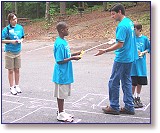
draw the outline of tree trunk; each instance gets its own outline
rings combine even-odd
[[[107,7],[107,2],[103,2],[103,11],[107,11],[108,10]]]
[[[16,3],[15,1],[15,13],[17,16],[18,12],[17,1]]]
[[[6,25],[5,18],[6,20],[5,14],[6,16],[4,8],[4,2],[2,2],[2,27],[5,27]]]
[[[49,14],[50,6],[50,2],[46,2],[46,9],[45,14],[45,18],[48,23],[50,23],[50,12]]]
[[[78,2],[78,7],[83,8],[85,8],[85,3],[83,2]]]
[[[85,4],[86,3],[82,2],[82,7],[85,8]]]
[[[65,15],[66,13],[66,2],[60,2],[60,13],[61,15]]]
[[[39,13],[40,6],[40,2],[37,2],[36,6],[37,4],[37,12],[36,17],[39,18],[40,18]]]
[[[11,2],[12,4],[12,10],[9,12],[14,12],[15,14],[15,2]]]
[[[18,10],[17,7],[17,2],[12,2],[12,10],[8,12],[11,12],[17,15]]]

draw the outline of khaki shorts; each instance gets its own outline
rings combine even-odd
[[[60,99],[66,99],[69,95],[70,97],[71,91],[71,84],[64,85],[56,84],[55,82],[55,86],[54,97],[56,97]]]
[[[14,54],[9,52],[5,52],[5,68],[8,69],[21,68],[21,58],[20,54]]]

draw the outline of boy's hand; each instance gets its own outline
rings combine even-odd
[[[17,41],[17,43],[22,43],[23,39],[19,39],[15,41]]]
[[[86,51],[82,50],[79,55],[80,58],[82,58],[82,57],[85,52]]]
[[[141,52],[138,50],[138,54],[140,58],[141,57],[146,53],[145,51]]]
[[[81,51],[79,51],[71,54],[71,56],[76,56],[81,55],[83,50]]]
[[[19,42],[16,40],[11,40],[9,41],[13,44],[17,44]]]
[[[72,56],[72,58],[71,56],[72,60],[80,60],[82,58],[79,56]]]

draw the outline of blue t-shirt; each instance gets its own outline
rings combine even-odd
[[[131,76],[147,76],[147,72],[146,59],[146,54],[145,54],[141,57],[138,58],[140,59],[135,60],[132,65]],[[136,37],[136,41],[137,49],[142,52],[146,50],[149,52],[150,52],[150,42],[148,38],[145,36],[143,35],[139,37]]]
[[[66,40],[59,37],[57,37],[54,44],[54,56],[55,60],[54,71],[52,81],[58,84],[70,84],[74,82],[73,77],[72,63],[73,62],[69,61],[66,63],[62,64],[58,64],[59,61],[63,61],[64,59],[72,57],[71,56],[71,54],[69,46],[67,41]]]
[[[132,62],[139,57],[138,56],[135,40],[136,42],[135,38],[136,39],[134,28],[133,22],[128,18],[125,17],[121,22],[120,21],[116,29],[116,41],[119,42],[124,42],[123,47],[116,50],[115,51],[115,61],[117,62],[124,63],[128,63]]]
[[[17,23],[15,27],[11,27],[10,23],[9,25],[5,27],[2,31],[2,40],[4,40],[8,37],[12,40],[18,40],[22,38],[23,36],[24,38],[24,30],[22,26],[18,24]],[[10,43],[9,44],[5,44],[5,46],[4,51],[7,52],[18,53],[20,52],[22,48],[21,47],[21,43],[14,44]]]

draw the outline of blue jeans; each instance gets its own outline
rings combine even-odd
[[[120,81],[121,81],[123,93],[123,101],[125,104],[125,108],[129,111],[135,112],[134,111],[133,99],[132,92],[132,86],[131,77],[130,72],[131,74],[131,69],[132,63],[123,63],[115,62],[115,60],[113,65],[112,72],[108,85],[109,87],[109,97],[110,105],[114,110],[119,111],[119,99],[120,85]]]

